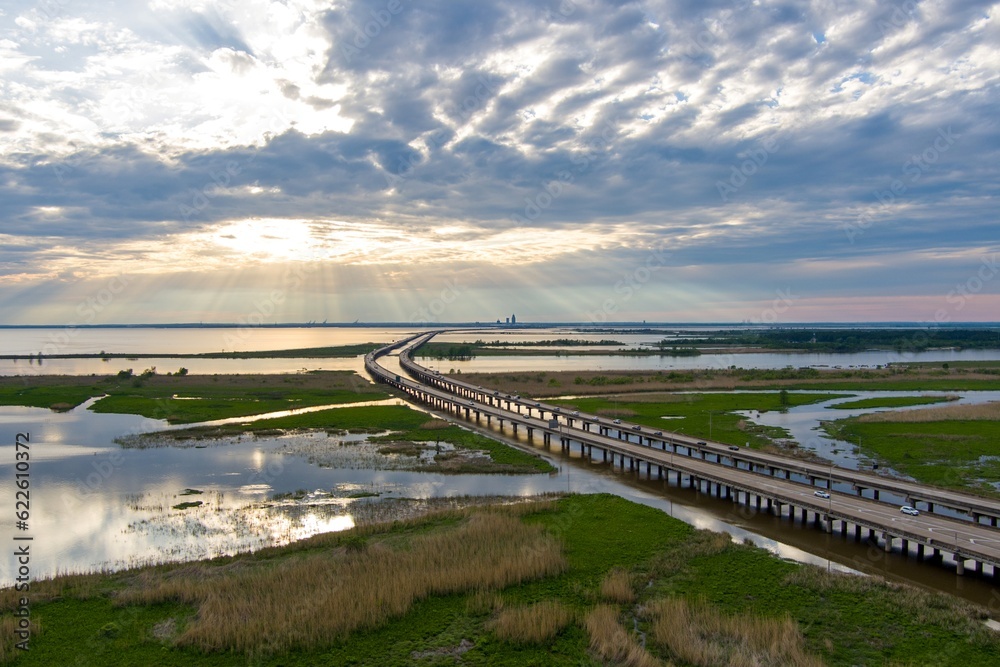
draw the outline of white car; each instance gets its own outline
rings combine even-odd
[[[829,493],[825,491],[819,490],[818,490],[814,492],[814,496],[825,499],[829,499],[831,497]]]
[[[900,508],[900,512],[913,516],[919,516],[919,511],[915,508],[909,505],[905,505]]]

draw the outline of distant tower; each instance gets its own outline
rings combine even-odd
[[[510,323],[513,325],[515,325],[517,321],[516,319],[516,315],[512,314],[510,318]]]
[[[511,323],[510,318],[511,317],[507,317],[505,321],[505,323],[509,325]]]

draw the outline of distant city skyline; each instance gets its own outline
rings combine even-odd
[[[723,2],[554,0],[284,1],[153,0],[124,3],[9,1],[0,12],[0,324],[95,324],[341,322],[492,322],[498,312],[517,313],[516,323],[641,321],[698,323],[913,322],[931,325],[998,320],[1000,309],[998,190],[1000,186],[1000,27],[996,4],[987,2]]]

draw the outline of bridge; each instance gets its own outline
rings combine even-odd
[[[378,381],[402,391],[416,401],[465,420],[496,427],[517,437],[523,432],[531,443],[538,438],[549,448],[558,444],[566,453],[575,448],[590,462],[598,454],[604,462],[639,475],[675,482],[780,516],[801,514],[803,524],[811,522],[822,529],[874,543],[886,551],[899,550],[922,561],[944,563],[944,554],[950,554],[957,574],[962,575],[969,566],[976,572],[996,577],[1000,556],[1000,501],[858,471],[730,445],[592,415],[466,383],[413,362],[412,352],[439,332],[418,334],[371,352],[365,358],[366,369]],[[398,350],[400,367],[411,377],[405,377],[380,365],[377,359]],[[918,517],[900,512],[899,500],[922,510]]]

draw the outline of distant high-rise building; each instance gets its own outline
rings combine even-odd
[[[510,321],[511,325],[516,324],[516,315],[512,314],[509,321]]]
[[[509,325],[511,322],[511,321],[510,317],[507,317],[505,321],[505,323]]]

